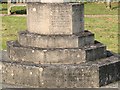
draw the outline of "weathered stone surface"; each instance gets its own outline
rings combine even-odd
[[[70,48],[72,49],[59,48],[61,49],[57,48],[50,48],[52,49],[44,48],[39,48],[25,47],[21,46],[16,42],[8,42],[8,53],[10,58],[15,61],[24,61],[37,63],[44,64],[44,63],[48,64],[52,63],[51,64],[55,63],[60,64],[62,63],[67,64],[71,64],[85,62],[85,51],[77,48],[78,49]]]
[[[89,61],[93,61],[97,59],[105,58],[107,53],[106,52],[106,46],[97,41],[95,41],[95,45],[85,46],[85,48],[84,48],[86,52],[86,60]]]
[[[84,5],[79,3],[28,3],[28,15],[27,19],[28,30],[30,32],[41,34],[71,34],[78,33],[84,30],[84,22],[83,18],[84,16],[83,11]]]
[[[21,46],[18,42],[14,42],[12,41],[7,43],[8,49],[8,54],[11,59],[15,61],[20,61],[37,63],[42,64],[56,64],[54,63],[59,64],[77,64],[88,61],[94,61],[94,60],[106,57],[106,55],[105,46],[99,43],[98,43],[94,45],[88,46],[90,47],[80,48],[82,49],[78,48],[67,48],[69,49],[65,48],[39,48],[25,47]]]
[[[19,33],[19,35],[18,42],[23,46],[39,47],[42,48],[77,48],[92,44],[94,44],[94,34],[90,33],[92,32],[86,31],[82,32],[76,35],[42,35],[38,34],[30,33],[27,31],[23,31]]]
[[[98,87],[120,80],[120,61],[117,57],[113,56],[104,59],[92,62],[89,62],[81,64],[75,65],[71,64],[67,65],[48,65],[50,64],[44,65],[32,64],[26,63],[22,63],[10,61],[4,60],[6,61],[2,61],[3,69],[3,82],[8,84],[11,83],[19,85],[32,86],[44,88],[46,87],[49,88],[59,88],[57,87],[63,88],[68,87],[66,88],[71,88],[94,87]]]
[[[3,83],[22,85],[29,86],[44,88],[82,88],[87,87],[85,88],[98,87],[103,86],[116,81],[120,80],[120,61],[117,55],[112,56],[106,52],[106,46],[96,41],[94,43],[94,36],[92,33],[84,31],[84,15],[83,13],[84,9],[84,5],[79,3],[54,3],[55,1],[60,2],[64,0],[51,0],[47,1],[53,3],[48,3],[44,0],[45,3],[28,3],[28,16],[27,20],[28,28],[28,32],[22,32],[19,34],[19,38],[18,42],[10,41],[7,44],[7,50],[8,54],[7,58],[3,58],[7,56],[5,55],[2,56],[2,61],[0,61],[0,65],[4,66],[0,70],[2,74],[2,79]]]
[[[22,65],[19,65],[11,63],[5,63],[7,64],[3,65],[3,71],[2,69],[3,73],[4,76],[2,76],[3,82],[4,84],[4,82],[10,84],[14,84],[23,85],[30,86],[39,87],[39,78],[40,80],[39,75],[39,68],[33,66],[33,67],[26,66]]]

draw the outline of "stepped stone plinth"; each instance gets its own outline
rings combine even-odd
[[[31,62],[39,64],[39,63],[42,64],[55,64],[53,63],[60,64],[79,64],[83,62],[89,61],[93,61],[97,59],[99,59],[105,57],[106,57],[106,50],[105,52],[106,47],[102,44],[101,43],[97,43],[93,45],[88,48],[89,47],[80,48],[82,49],[78,48],[39,48],[25,47],[21,46],[18,42],[16,42],[10,41],[12,42],[8,42],[8,53],[10,54],[8,54],[11,59],[15,61],[20,61]]]
[[[120,62],[119,58],[120,56],[107,51],[105,45],[95,40],[94,39],[94,34],[89,31],[84,30],[84,5],[79,3],[68,3],[60,2],[64,0],[58,0],[58,2],[53,1],[55,2],[49,3],[53,0],[49,0],[49,2],[44,1],[44,3],[42,2],[33,3],[31,2],[28,3],[28,15],[27,20],[28,30],[19,32],[18,39],[17,41],[7,41],[7,56],[3,55],[3,59],[1,64],[3,67],[2,69],[3,83],[20,85],[25,86],[29,86],[43,88],[90,88],[95,88],[103,86],[120,80]]]
[[[92,88],[103,86],[116,81],[120,80],[120,61],[118,57],[116,56],[109,56],[108,58],[99,60],[92,62],[88,62],[80,64],[66,64],[68,65],[63,64],[59,65],[53,64],[54,65],[48,64],[37,64],[25,63],[15,62],[11,60],[5,61],[3,59],[3,79],[4,83],[9,83],[19,85],[31,86],[35,87],[48,88],[81,88],[82,87],[87,88]]]

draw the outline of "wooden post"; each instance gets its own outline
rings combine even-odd
[[[23,0],[23,3],[27,3],[25,2],[27,1]]]
[[[12,14],[10,12],[11,8],[10,3],[11,5],[11,0],[8,0],[8,15]]]
[[[19,0],[19,3],[23,3],[23,1],[21,0]]]
[[[16,4],[17,3],[20,1],[16,0]]]
[[[106,7],[107,9],[111,9],[111,0],[106,0]]]

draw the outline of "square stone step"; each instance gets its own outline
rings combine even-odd
[[[104,44],[99,43],[95,43],[95,44],[88,47],[89,46],[82,48],[43,48],[27,47],[22,46],[16,41],[17,42],[11,41],[10,40],[7,44],[8,48],[8,54],[10,58],[14,61],[16,61],[31,62],[39,64],[77,64],[88,61],[93,61],[101,58],[105,58],[106,56],[106,46],[102,45]]]
[[[27,5],[28,7],[28,11],[27,24],[28,28],[27,26],[29,32],[41,34],[48,34],[46,35],[53,34],[71,34],[78,33],[84,30],[84,19],[83,21],[84,15],[84,5],[79,3],[28,3]]]
[[[43,35],[39,34],[31,33],[27,31],[23,31],[19,32],[19,36],[18,41],[22,46],[29,46],[43,48],[77,48],[92,44],[94,43],[94,34],[93,34],[90,32],[86,30],[87,31],[84,31],[78,34],[74,35]]]
[[[1,63],[0,64],[1,66],[2,64],[2,79],[3,83],[13,84],[18,85],[26,86],[30,86],[42,88],[94,88],[103,86],[119,80],[120,80],[120,60],[118,57],[114,56],[110,56],[105,59],[102,59],[97,61],[84,63],[76,65],[74,64],[64,65],[66,64],[57,65],[43,64],[39,65],[41,64],[23,63],[16,62],[9,60],[7,60],[3,58]]]

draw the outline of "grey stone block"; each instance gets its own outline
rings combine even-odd
[[[67,64],[71,64],[85,62],[85,51],[77,48],[76,49],[74,48],[69,49],[61,48],[38,48],[26,47],[20,46],[20,44],[16,42],[11,42],[13,41],[9,42],[8,43],[8,52],[9,50],[8,54],[9,56],[12,60],[22,62],[20,61],[26,62],[30,62],[42,64],[56,64],[54,63],[59,64],[63,64],[61,63]]]
[[[13,61],[17,61],[22,62],[20,61],[29,62],[43,64],[77,64],[88,61],[92,61],[102,58],[106,57],[106,55],[105,46],[99,43],[96,44],[89,47],[90,48],[86,47],[79,49],[81,48],[67,48],[69,49],[65,48],[41,48],[25,47],[21,46],[18,42],[12,42],[12,41],[7,43],[9,53],[8,51],[9,58],[10,57]],[[98,53],[101,52],[101,54]],[[100,50],[102,51],[99,51]],[[92,51],[94,52],[91,52]]]
[[[11,84],[22,85],[28,86],[39,87],[39,78],[40,80],[39,76],[40,72],[39,74],[39,68],[38,68],[34,66],[32,67],[24,65],[17,65],[17,63],[13,64],[14,63],[9,63],[3,64],[2,62],[4,69],[3,67],[2,73],[3,71],[2,76],[3,74],[2,79],[3,83]]]
[[[94,34],[92,34],[92,33],[88,31],[84,31],[76,35],[43,35],[31,33],[26,31],[23,31],[19,33],[19,35],[18,42],[23,46],[30,46],[34,47],[47,48],[77,48],[92,44],[94,43]]]
[[[11,61],[2,61],[3,67],[6,67],[4,68],[3,69],[3,82],[6,83],[12,83],[17,85],[30,86],[38,87],[43,88],[66,88],[94,88],[103,86],[116,81],[119,80],[118,77],[120,77],[120,71],[119,73],[120,65],[120,60],[117,58],[119,57],[112,56],[98,61],[84,63],[76,65],[71,64],[67,65],[52,65],[46,64],[48,65],[43,64],[43,65],[34,64],[24,63],[19,63]],[[114,71],[113,69],[114,67]]]
[[[106,50],[106,46],[97,41],[95,41],[95,45],[85,46],[85,48],[84,48],[86,52],[86,60],[91,61],[93,61],[97,59],[105,58],[107,55]]]
[[[28,16],[27,21],[28,31],[31,32],[41,34],[71,34],[78,33],[84,30],[84,19],[83,21],[84,15],[84,5],[79,3],[28,3]]]
[[[99,73],[100,71],[100,79],[99,83],[100,81],[100,86],[106,85],[108,83],[114,82],[120,80],[120,62],[113,62],[115,63],[110,63],[112,64],[108,65],[101,67],[100,67],[99,71],[100,69]],[[118,65],[119,65],[119,66],[118,67]],[[116,76],[116,77],[115,78],[115,76]]]

